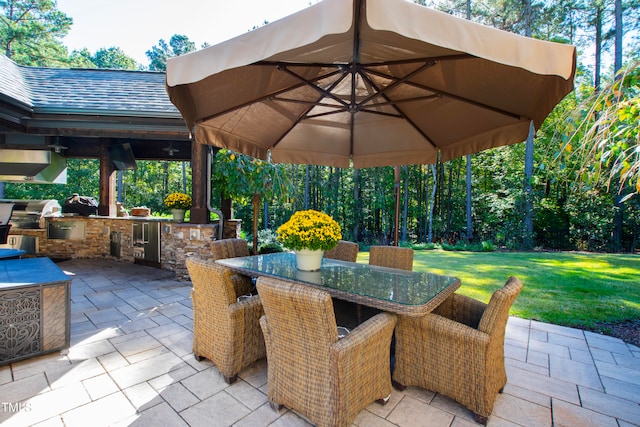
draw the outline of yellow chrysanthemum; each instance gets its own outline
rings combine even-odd
[[[164,199],[164,203],[167,208],[172,209],[190,209],[192,201],[191,197],[186,194],[182,193],[171,193]]]
[[[322,250],[328,250],[336,246],[338,241],[342,238],[340,225],[328,215],[319,211],[309,210],[296,212],[292,215],[289,221],[280,226],[277,231],[277,238],[285,247],[295,250],[303,249]]]

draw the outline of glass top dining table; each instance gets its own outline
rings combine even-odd
[[[420,316],[430,312],[439,305],[460,286],[460,280],[454,277],[429,273],[396,269],[324,258],[320,270],[311,272],[296,269],[295,253],[290,252],[268,254],[224,259],[215,261],[226,266],[236,273],[253,277],[268,276],[303,284],[325,290],[333,297],[386,311],[412,316]]]

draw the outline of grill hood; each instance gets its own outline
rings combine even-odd
[[[0,181],[9,182],[40,183],[47,183],[66,184],[67,179],[66,168],[66,158],[54,152],[46,150],[0,149]]]

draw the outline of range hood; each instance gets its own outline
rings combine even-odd
[[[0,182],[46,183],[66,184],[67,180],[66,166],[66,158],[54,152],[47,150],[7,149],[0,149]]]

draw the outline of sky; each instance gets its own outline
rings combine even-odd
[[[318,0],[57,0],[58,9],[74,19],[69,33],[62,41],[70,51],[86,48],[93,54],[100,48],[119,47],[128,55],[144,66],[148,66],[149,61],[145,54],[163,38],[167,43],[174,34],[186,35],[199,49],[204,42],[213,45],[249,31],[252,27],[262,25],[264,21],[273,22],[307,7]]]

